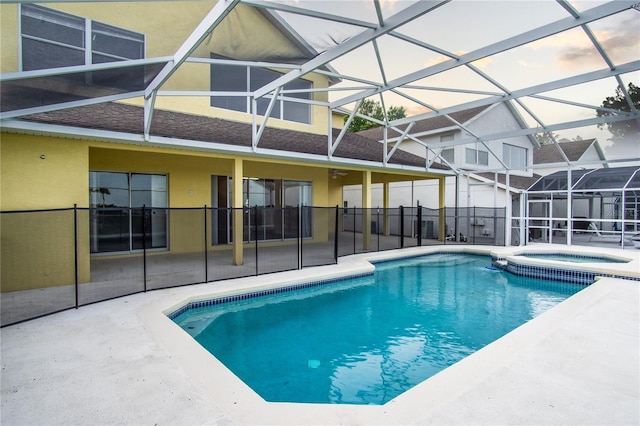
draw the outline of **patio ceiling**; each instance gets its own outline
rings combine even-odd
[[[67,108],[144,97],[144,138],[149,141],[156,100],[164,96],[216,96],[214,92],[162,90],[173,74],[186,63],[206,66],[217,61],[204,46],[215,31],[244,31],[227,18],[236,7],[253,7],[286,32],[305,54],[289,60],[267,50],[259,57],[224,62],[245,66],[272,67],[290,70],[285,74],[247,94],[255,101],[262,98],[301,102],[283,85],[311,72],[329,76],[328,102],[309,102],[349,117],[347,123],[356,116],[361,100],[370,99],[380,102],[385,112],[392,106],[403,106],[408,113],[406,118],[373,120],[411,139],[411,123],[427,118],[445,116],[463,131],[463,138],[426,148],[435,157],[441,148],[476,142],[492,153],[492,142],[525,136],[545,134],[557,145],[558,133],[565,137],[596,137],[602,144],[609,134],[597,125],[630,120],[640,129],[640,115],[626,89],[630,83],[640,84],[640,10],[637,1],[618,0],[606,2],[559,1],[511,2],[481,1],[308,1],[291,2],[250,0],[222,0],[212,4],[209,12],[176,49],[161,56],[140,60],[2,74],[0,80],[2,126],[12,126],[24,116]],[[525,124],[520,130],[489,129],[473,133],[450,117],[458,111],[505,102],[510,103]],[[606,110],[600,106],[605,97],[612,96],[619,86],[631,111]],[[252,149],[257,152],[269,117],[264,117],[262,126],[254,116],[252,131]],[[332,154],[344,140],[345,130],[327,138],[327,162],[332,163]],[[75,76],[79,84],[57,87],[55,76]],[[624,158],[628,161],[640,161],[640,147]],[[382,168],[395,150],[383,143],[389,154],[382,159]],[[568,168],[577,166],[559,149]],[[637,133],[629,146],[640,146]],[[598,110],[612,114],[597,117]],[[23,2],[0,0],[3,4]]]

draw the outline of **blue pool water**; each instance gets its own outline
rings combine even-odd
[[[173,320],[189,333],[266,401],[353,404],[383,404],[547,310],[584,287],[576,284],[521,277],[490,267],[490,257],[469,255],[437,254],[377,264],[374,275],[264,297],[187,310]]]

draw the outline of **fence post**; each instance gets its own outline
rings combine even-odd
[[[78,267],[79,267],[78,262],[78,242],[77,209],[77,204],[74,204],[74,264],[75,294],[75,308],[77,309],[79,305],[79,288]]]
[[[378,205],[377,209],[376,224],[377,244],[377,251],[380,251],[380,209]]]
[[[257,213],[258,211],[258,207],[259,206],[255,205],[253,210],[254,212],[254,227],[255,233],[254,231],[255,249],[255,256],[256,268],[255,275],[258,276],[259,274],[259,268],[258,259],[259,255],[258,244],[258,217]],[[249,208],[249,217],[251,214],[251,208]],[[250,229],[249,232],[250,234]]]
[[[357,253],[356,252],[356,223],[357,219],[356,214],[356,208],[354,205],[353,224],[353,254]]]
[[[338,224],[339,218],[339,207],[340,206],[336,205],[335,209],[335,213],[334,234],[334,259],[336,264],[337,264],[339,251],[338,253],[338,244],[339,246],[338,239],[338,233],[339,228]]]
[[[422,246],[422,208],[418,202],[417,206],[418,210],[417,214],[418,226],[417,244],[419,247]]]
[[[302,269],[302,219],[303,221],[302,214],[302,205],[299,204],[297,209],[298,217],[298,249],[297,253],[298,257],[298,269]]]
[[[400,249],[404,248],[404,208],[401,204],[400,209]]]
[[[471,227],[473,230],[473,238],[472,245],[475,245],[476,231],[477,222],[476,217],[476,207],[474,204],[473,209],[473,223],[472,221],[473,226]]]
[[[442,240],[442,245],[447,246],[447,236],[453,232],[454,237],[453,236],[453,241],[457,241],[455,236],[458,230],[458,226],[457,228],[456,223],[458,220],[458,213],[454,207],[453,227],[453,231],[450,228],[448,233],[447,230],[448,225],[447,218],[447,207],[442,207],[438,209],[438,218],[441,214],[444,215],[444,230],[438,232],[438,239],[440,236],[440,234],[444,234],[444,238]]]
[[[143,204],[142,209],[142,232],[143,254],[143,280],[144,292],[147,292],[147,275],[146,252],[146,206],[147,205]]]
[[[207,238],[208,234],[207,225],[207,206],[205,203],[204,208],[204,248],[205,270],[205,283],[208,282],[208,243]]]

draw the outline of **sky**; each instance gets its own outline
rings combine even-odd
[[[554,0],[524,1],[454,0],[418,18],[396,31],[457,55],[463,54],[545,24],[569,17],[569,13]],[[509,91],[516,90],[608,67],[583,29],[579,27],[478,61],[472,64]],[[378,41],[378,49],[383,65],[382,72],[371,43],[333,61],[329,64],[343,74],[380,82],[385,78],[389,81],[414,71],[426,68],[450,58],[389,36],[383,36]],[[594,22],[588,26],[615,65],[640,60],[640,11],[632,9]],[[361,29],[352,26],[282,13],[295,29],[319,51],[333,47],[347,40]],[[467,67],[461,67],[417,81],[416,85],[441,88],[457,88],[490,92],[500,92],[497,87]],[[545,125],[596,117],[594,109],[537,99],[528,98],[523,101]],[[593,106],[600,105],[605,98],[614,94],[618,82],[613,77],[550,92],[543,95]],[[371,22],[377,22],[373,0],[321,1],[299,0],[285,3]],[[403,92],[435,108],[451,106],[483,98],[488,95],[412,89]],[[612,145],[610,132],[592,126],[554,132],[561,138],[596,138],[606,150]],[[430,110],[401,96],[391,94],[384,96],[385,105],[405,106],[409,116]],[[385,19],[410,5],[413,1],[385,0],[380,2]],[[606,2],[601,1],[570,1],[579,13]],[[621,76],[626,87],[630,81],[640,86],[640,71]],[[536,121],[525,110],[518,108],[529,125],[536,126]],[[355,92],[343,91],[329,95],[333,101]],[[640,146],[636,139],[629,147],[640,158]],[[335,87],[359,85],[353,82],[344,81]],[[624,149],[621,154],[630,154]]]

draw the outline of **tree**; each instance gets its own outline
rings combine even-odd
[[[639,130],[636,120],[628,120],[615,122],[598,124],[599,129],[606,127],[612,135],[611,140],[616,140],[623,139],[628,136],[637,135]],[[601,106],[604,108],[630,112],[630,107],[620,86],[618,86],[614,96],[606,97]],[[639,87],[630,82],[627,91],[635,108],[640,110],[640,91]],[[597,110],[597,116],[599,117],[615,115],[615,113],[609,111]]]
[[[384,113],[380,102],[367,99],[365,99],[360,106],[358,110],[358,113],[383,121],[384,121]],[[380,126],[379,124],[361,117],[355,116],[350,124],[348,130],[354,132]],[[405,108],[401,106],[399,107],[391,106],[387,111],[388,120],[393,120],[406,117],[406,112]],[[345,115],[344,119],[345,123],[349,119]]]
[[[544,133],[539,133],[534,135],[535,139],[537,140],[540,145],[544,145],[548,144],[553,143],[554,139],[558,140],[559,136],[553,132],[546,132]]]

